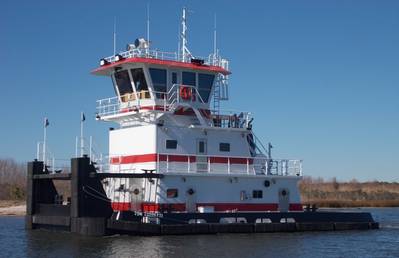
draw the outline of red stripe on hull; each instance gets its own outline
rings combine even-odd
[[[142,155],[135,155],[116,157],[112,157],[111,160],[111,164],[129,164],[136,163],[155,162],[157,159],[157,154],[144,154]]]
[[[278,204],[263,204],[254,204],[232,203],[197,203],[197,207],[202,206],[210,206],[214,207],[214,211],[218,212],[233,211],[231,210],[242,211],[249,211],[253,212],[258,211],[258,212],[267,211],[278,211]],[[140,211],[147,212],[160,212],[165,211],[182,212],[186,212],[186,204],[182,203],[160,204],[152,203],[143,203],[134,210]],[[113,210],[123,211],[127,211],[131,209],[130,203],[112,202],[112,206]],[[289,211],[303,211],[302,204],[298,203],[293,203],[289,205]]]
[[[144,154],[142,155],[131,155],[127,156],[115,157],[111,158],[111,164],[129,164],[138,163],[153,162],[157,162],[157,154]],[[210,159],[210,163],[213,164],[219,163],[220,164],[228,164],[230,161],[230,164],[253,164],[253,158],[240,158],[218,157],[207,157]],[[196,157],[188,155],[171,155],[159,154],[159,161],[180,162],[196,162]]]

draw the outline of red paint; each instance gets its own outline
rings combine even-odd
[[[142,155],[135,155],[116,157],[112,157],[111,160],[111,164],[129,164],[136,163],[155,162],[157,159],[157,155],[155,154],[146,154]]]
[[[122,64],[131,63],[142,63],[151,64],[162,65],[170,67],[187,69],[198,70],[213,72],[221,73],[225,75],[232,74],[229,71],[218,66],[200,65],[195,64],[176,61],[163,60],[152,58],[144,58],[136,57],[134,58],[129,58],[102,66],[92,71],[92,74],[104,75],[108,70]]]
[[[197,207],[202,206],[213,206],[215,212],[222,212],[235,210],[238,211],[260,211],[258,212],[267,211],[278,211],[278,203],[197,203]],[[158,212],[167,211],[182,212],[186,211],[186,207],[185,203],[180,203],[160,204],[143,202],[140,207],[140,211],[147,212]],[[117,210],[124,211],[130,210],[131,206],[130,203],[112,202],[112,206],[113,210]],[[302,211],[302,204],[298,203],[292,203],[288,206],[290,211]]]
[[[141,155],[133,155],[117,157],[111,157],[111,164],[127,164],[140,163],[153,162],[157,162],[157,154],[145,154]],[[228,164],[230,158],[230,163],[231,165],[235,164],[239,164],[243,165],[247,164],[253,164],[253,158],[242,158],[209,156],[210,162],[212,165],[217,163],[222,164]],[[162,162],[168,161],[171,162],[196,162],[196,157],[188,155],[173,155],[159,154],[159,161]]]
[[[165,111],[165,107],[160,105],[153,105],[151,106],[143,106],[131,108],[127,108],[121,109],[120,113],[125,113],[135,111],[144,110],[148,110]],[[195,116],[195,115],[194,111],[190,108],[187,109],[183,108],[179,108],[173,113],[176,115],[182,115],[191,116]],[[205,118],[209,119],[212,117],[211,112],[210,110],[206,109],[199,109],[199,111]],[[168,107],[166,107],[166,111],[168,111]]]
[[[112,201],[111,206],[113,210],[124,211],[130,210],[131,206],[131,204],[130,203],[122,202],[113,202]]]
[[[289,210],[292,211],[303,211],[303,207],[302,204],[298,203],[293,203],[289,204]]]

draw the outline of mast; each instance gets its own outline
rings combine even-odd
[[[189,61],[188,58],[192,56],[190,52],[187,47],[186,30],[187,32],[186,17],[186,9],[184,6],[182,16],[182,20],[181,43],[181,57],[183,62]]]

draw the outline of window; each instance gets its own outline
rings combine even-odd
[[[178,189],[172,188],[174,189],[167,189],[167,198],[177,198],[178,196]]]
[[[169,149],[176,149],[177,147],[177,141],[175,140],[166,140],[166,148]]]
[[[199,141],[198,144],[198,153],[201,154],[205,154],[206,150],[205,152],[206,145],[205,147],[205,141]]]
[[[161,92],[166,92],[167,82],[167,74],[166,70],[162,69],[149,68],[149,70],[151,77],[153,85],[154,91],[159,92],[155,95],[159,98],[163,98],[164,94],[158,93]]]
[[[220,143],[219,146],[219,150],[222,152],[230,152],[230,144],[228,143]]]
[[[119,92],[120,96],[122,96],[128,93],[132,93],[133,91],[133,90],[130,79],[129,74],[127,70],[123,70],[115,73],[115,79]]]
[[[208,102],[209,98],[212,88],[215,76],[211,74],[198,74],[198,91],[201,97],[204,102]]]
[[[255,198],[263,198],[263,191],[261,190],[253,190],[253,192],[252,197]]]
[[[131,73],[135,87],[137,93],[139,93],[142,91],[148,91],[148,88],[144,73],[142,68],[137,68],[135,69],[131,69]]]
[[[178,73],[174,72],[172,74],[172,84],[177,84],[177,74]]]
[[[182,72],[182,84],[185,85],[196,86],[196,73],[190,72]]]

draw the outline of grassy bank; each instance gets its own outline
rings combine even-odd
[[[320,207],[334,207],[338,208],[343,207],[395,207],[399,206],[399,183],[377,182],[379,181],[367,182],[358,182],[355,180],[348,182],[339,182],[334,179],[326,181],[322,179],[314,179],[306,176],[300,183],[299,185],[302,201],[305,204],[309,203],[318,205]]]
[[[399,206],[399,183],[377,182],[358,182],[354,180],[347,182],[338,182],[334,179],[330,180],[324,180],[320,178],[316,179],[315,178],[305,177],[299,184],[300,194],[301,192],[302,203],[307,204],[315,204],[321,207],[391,207]],[[12,205],[16,206],[24,201],[26,192],[26,164],[18,163],[11,159],[0,159],[0,200],[8,200],[0,202],[0,207],[6,205]],[[56,181],[56,189],[66,198],[69,194],[69,186],[67,182],[63,181]]]

